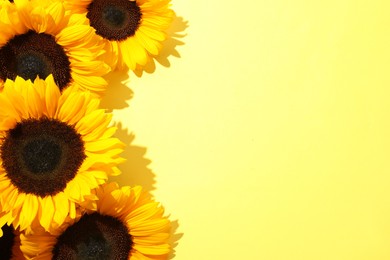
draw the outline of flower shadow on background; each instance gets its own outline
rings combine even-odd
[[[158,56],[154,56],[143,69],[138,70],[134,72],[138,77],[142,76],[143,72],[150,73],[155,72],[156,68],[156,62],[165,67],[170,67],[171,63],[169,59],[170,56],[173,56],[177,58],[181,58],[181,54],[177,51],[177,47],[185,44],[183,41],[179,40],[185,37],[187,35],[183,32],[188,28],[188,21],[185,21],[182,17],[175,15],[171,25],[167,32],[167,39],[163,42],[163,46]]]
[[[175,258],[176,254],[175,253],[175,249],[178,244],[178,241],[183,237],[184,233],[178,233],[179,224],[178,220],[173,220],[175,221],[171,221],[171,232],[170,236],[169,243],[171,247],[171,251],[169,255],[168,259],[172,259]]]
[[[126,159],[126,161],[118,166],[122,172],[121,175],[113,177],[112,179],[117,182],[121,185],[128,185],[132,186],[141,185],[145,191],[150,192],[154,190],[155,179],[155,175],[149,167],[151,160],[144,158],[147,150],[145,147],[133,145],[132,143],[135,139],[135,135],[122,126],[122,123],[118,122],[120,123],[116,123],[117,130],[115,136],[121,140],[126,145],[122,154],[122,157]]]
[[[119,166],[123,174],[115,177],[111,177],[111,181],[115,181],[124,186],[127,185],[132,186],[141,185],[146,192],[152,192],[155,188],[155,175],[149,167],[151,160],[144,157],[147,151],[147,147],[137,146],[132,144],[135,138],[134,134],[130,132],[119,122],[116,122],[117,130],[115,136],[125,143],[126,146],[121,156],[127,160]],[[163,47],[158,56],[153,57],[143,69],[133,72],[136,76],[141,77],[143,72],[150,73],[155,72],[157,62],[164,67],[170,67],[171,63],[169,59],[172,56],[178,58],[182,57],[176,48],[181,45],[186,44],[180,40],[186,36],[184,32],[188,26],[188,22],[181,17],[175,16],[171,26],[167,32],[167,38],[163,43]],[[129,87],[129,73],[126,71],[115,71],[106,76],[106,80],[110,83],[108,87],[105,95],[102,100],[100,107],[104,108],[111,112],[117,109],[123,109],[129,107],[129,102],[133,97],[134,93]],[[171,220],[171,234],[169,239],[169,243],[172,249],[169,255],[168,259],[175,259],[175,248],[178,244],[178,241],[183,237],[184,233],[178,233],[179,224],[179,220]]]
[[[133,98],[134,92],[128,87],[130,79],[128,73],[123,71],[113,71],[108,74],[105,78],[109,83],[105,94],[101,102],[100,107],[106,109],[111,112],[115,109],[123,109],[129,106],[128,101]]]
[[[138,146],[132,144],[135,138],[135,135],[122,126],[120,122],[116,123],[117,130],[115,136],[125,143],[126,146],[121,156],[127,160],[119,166],[123,174],[114,177],[110,177],[112,181],[116,181],[122,186],[132,186],[141,185],[144,191],[149,193],[155,189],[154,185],[155,183],[155,175],[149,167],[151,160],[146,158],[145,155],[147,151],[147,147]],[[169,242],[172,249],[169,255],[169,259],[173,259],[175,256],[175,248],[183,235],[183,233],[177,233],[178,231],[179,224],[178,220],[171,220],[171,228]]]
[[[136,76],[141,77],[144,71],[147,73],[153,73],[156,69],[156,62],[165,67],[170,67],[171,63],[168,58],[172,56],[180,59],[180,53],[176,50],[177,46],[186,44],[178,39],[184,38],[187,35],[183,33],[188,26],[188,22],[181,17],[175,16],[173,21],[170,27],[167,31],[167,39],[163,42],[163,46],[158,56],[154,56],[143,69],[134,72]],[[128,101],[132,99],[134,94],[132,90],[128,87],[130,80],[128,71],[113,71],[106,76],[106,80],[110,83],[102,100],[101,107],[108,109],[108,111],[112,111],[116,109],[123,109],[129,107]]]

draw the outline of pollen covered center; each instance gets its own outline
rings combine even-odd
[[[84,241],[80,242],[77,246],[77,253],[79,257],[79,259],[110,259],[110,255],[112,254],[112,251],[109,245],[102,234],[94,234],[92,233],[90,238],[89,238]],[[99,258],[96,257],[101,257]]]
[[[16,74],[27,80],[29,79],[33,81],[38,75],[40,79],[45,79],[48,75],[52,73],[50,65],[49,66],[50,62],[46,56],[39,52],[35,51],[28,51],[30,52],[21,53],[16,56]]]
[[[110,5],[106,6],[105,6],[102,13],[102,17],[108,26],[111,26],[115,28],[121,28],[125,24],[126,14],[125,10],[122,9],[118,7]]]
[[[119,41],[124,40],[134,35],[140,25],[142,16],[141,10],[136,1],[122,0],[94,0],[87,6],[87,16],[90,21],[91,26],[95,29],[97,34],[108,40]]]
[[[52,119],[44,118],[39,119],[31,119],[23,120],[17,124],[14,128],[8,131],[1,147],[1,157],[5,171],[12,184],[16,186],[20,191],[37,195],[43,197],[49,195],[54,195],[64,190],[68,182],[72,180],[76,175],[80,166],[86,157],[84,150],[84,143],[79,135],[73,127],[63,122]]]
[[[56,169],[59,164],[61,160],[62,154],[62,150],[60,144],[54,140],[49,137],[39,137],[41,138],[34,139],[27,142],[22,150],[22,157],[25,164],[28,170],[32,173],[36,174],[40,174],[49,173]]]
[[[30,30],[26,33],[15,36],[7,42],[7,44],[0,48],[0,78],[4,81],[7,79],[15,80],[16,77],[19,76],[27,80],[29,79],[33,81],[38,77],[44,80],[48,75],[53,74],[54,80],[61,90],[65,88],[72,80],[71,75],[70,61],[64,50],[60,45],[56,43],[54,36],[48,34],[35,32]]]
[[[108,259],[125,260],[129,259],[129,254],[132,247],[132,242],[131,237],[127,228],[120,220],[111,216],[103,215],[96,213],[84,215],[78,222],[69,227],[57,238],[57,242],[53,249],[53,259],[68,259],[71,255],[73,259],[105,260]]]

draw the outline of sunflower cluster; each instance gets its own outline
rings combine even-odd
[[[116,128],[112,126],[112,115],[100,106],[100,100],[109,84],[104,77],[112,70],[134,71],[142,68],[159,53],[166,36],[165,32],[174,17],[169,0],[0,0],[0,260],[5,259],[166,259],[170,249],[168,244],[170,224],[161,205],[139,187],[120,186],[114,182],[109,182],[109,177],[120,174],[119,165],[126,159],[121,157],[125,144],[114,136]]]

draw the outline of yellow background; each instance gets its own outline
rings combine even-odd
[[[141,77],[131,73],[129,79],[119,73],[112,76],[112,83],[102,105],[112,110],[119,127],[117,136],[129,144],[124,155],[128,160],[122,167],[124,174],[116,179],[122,184],[141,184],[163,204],[173,223],[174,260],[223,260],[227,259],[304,260],[322,259],[337,260],[383,260],[390,259],[390,65],[390,1],[339,0],[317,1],[304,0],[210,1],[173,1],[173,8],[177,14],[163,52]]]

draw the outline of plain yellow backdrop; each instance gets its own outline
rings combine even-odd
[[[163,204],[173,223],[173,258],[179,260],[261,260],[386,260],[390,259],[390,56],[390,1],[339,0],[317,1],[304,0],[210,1],[172,1],[172,6],[177,15],[162,53],[141,77],[131,73],[129,78],[116,73],[102,105],[112,110],[119,129],[117,135],[128,145],[124,154],[128,160],[121,168],[124,174],[116,179],[123,185],[141,184]]]

